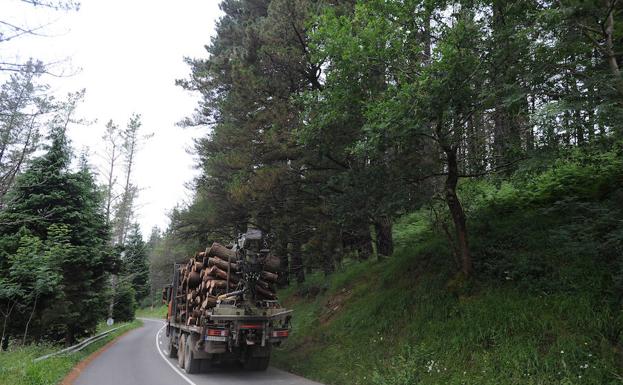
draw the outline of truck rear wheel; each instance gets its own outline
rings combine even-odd
[[[243,365],[246,370],[253,371],[264,371],[268,368],[270,360],[270,356],[265,357],[248,357],[245,361]]]
[[[178,366],[182,369],[184,369],[185,365],[185,353],[184,355],[185,349],[186,336],[185,334],[181,334],[179,338],[178,349]]]
[[[178,352],[178,350],[174,343],[174,337],[171,333],[171,335],[169,335],[168,354],[168,357],[171,358],[177,358]]]
[[[184,353],[183,351],[184,359],[184,370],[189,374],[195,374],[200,372],[201,366],[201,360],[194,358],[192,338],[190,336],[185,340],[184,347]]]

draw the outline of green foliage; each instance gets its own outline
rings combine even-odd
[[[136,293],[131,283],[122,279],[126,277],[121,277],[121,280],[118,284],[115,290],[113,314],[113,319],[116,321],[126,322],[134,319],[137,306],[136,298]]]
[[[83,161],[78,171],[70,171],[71,152],[62,128],[52,131],[50,146],[45,154],[34,160],[30,168],[20,175],[9,194],[10,200],[0,213],[0,234],[2,253],[7,258],[0,262],[0,275],[4,284],[13,282],[13,286],[2,291],[12,291],[13,298],[0,298],[0,305],[5,309],[11,308],[12,303],[19,304],[12,314],[4,313],[10,334],[23,333],[24,325],[32,318],[31,332],[34,337],[46,337],[56,340],[64,338],[69,342],[93,331],[102,314],[104,297],[105,273],[112,268],[114,260],[110,255],[107,241],[108,231],[101,207],[101,200],[91,172]]]
[[[17,66],[18,70],[11,74],[0,87],[0,154],[0,203],[4,204],[6,200],[6,194],[14,184],[16,176],[23,170],[30,160],[33,154],[40,147],[41,126],[46,124],[47,115],[56,108],[52,98],[48,94],[48,86],[41,83],[40,78],[45,70],[40,62],[29,60],[22,65]]]
[[[101,340],[95,342],[79,352],[66,355],[56,356],[43,361],[33,362],[35,358],[60,350],[62,346],[43,343],[14,347],[9,350],[0,354],[0,384],[5,385],[56,385],[67,375],[76,364],[115,338],[129,330],[142,326],[141,321],[135,321],[124,325],[115,325],[115,327],[122,326],[122,328],[113,332]],[[100,324],[97,331],[104,331],[106,324]]]
[[[161,300],[161,291],[166,285],[171,283],[174,264],[187,261],[188,256],[193,254],[198,250],[205,248],[205,244],[200,244],[197,239],[188,240],[179,238],[176,233],[172,231],[168,231],[162,234],[156,229],[154,229],[147,243],[147,251],[149,263],[149,280],[151,289],[151,293],[149,297],[142,305],[158,304]]]
[[[3,310],[4,322],[2,337],[6,335],[6,327],[11,316],[16,317],[22,314],[23,340],[28,337],[28,329],[31,325],[33,315],[49,301],[54,299],[62,278],[61,272],[55,264],[54,260],[65,245],[55,236],[50,236],[44,243],[39,239],[28,234],[27,230],[22,228],[20,232],[19,245],[15,253],[9,256],[8,261],[9,268],[6,277],[0,277],[0,299],[7,305]],[[67,230],[54,225],[50,228],[50,233],[62,232]],[[29,315],[26,320],[25,314]]]
[[[130,229],[126,245],[124,254],[122,275],[128,278],[135,293],[135,301],[138,305],[150,292],[148,257],[147,254],[146,245],[142,237],[138,224],[134,224]]]
[[[166,318],[167,313],[168,309],[167,305],[159,305],[152,308],[150,307],[145,307],[137,309],[136,314],[137,317],[151,318],[156,319],[161,319]]]
[[[315,296],[300,296],[305,286],[290,288],[281,294],[286,304],[295,310],[292,336],[276,353],[275,362],[280,366],[329,384],[405,385],[410,384],[616,384],[622,376],[619,351],[623,322],[620,311],[621,221],[622,172],[621,157],[615,152],[597,156],[576,152],[544,172],[529,171],[499,185],[485,181],[465,182],[459,190],[469,209],[476,278],[462,283],[457,282],[452,254],[442,232],[434,228],[435,218],[426,209],[402,217],[394,226],[398,247],[393,259],[355,264],[321,282],[328,289]]]
[[[201,175],[196,179],[192,204],[173,210],[171,233],[177,240],[192,239],[202,247],[215,240],[229,240],[251,223],[263,229],[281,254],[290,254],[297,281],[304,281],[303,266],[331,271],[341,262],[333,255],[351,253],[361,259],[369,258],[373,238],[380,255],[391,254],[391,219],[430,205],[452,249],[462,258],[464,274],[470,274],[469,233],[456,189],[458,179],[496,174],[494,186],[537,161],[563,159],[570,148],[587,149],[598,157],[612,150],[621,133],[623,82],[619,68],[620,20],[623,6],[615,1],[585,2],[424,1],[420,0],[393,1],[227,0],[213,40],[206,46],[209,58],[189,60],[191,77],[177,83],[202,95],[198,111],[186,124],[212,124],[211,133],[197,141],[196,150]],[[555,195],[559,193],[543,179],[536,187]],[[600,190],[597,179],[584,188]],[[464,183],[461,194],[469,193]]]
[[[619,221],[623,213],[618,202],[623,191],[621,182],[623,161],[617,151],[596,154],[577,151],[566,160],[560,160],[548,170],[537,175],[528,171],[524,174],[517,174],[513,183],[504,182],[498,190],[486,181],[463,186],[473,198],[471,206],[472,226],[473,231],[491,235],[477,238],[472,244],[479,270],[484,274],[498,279],[515,280],[543,290],[551,290],[552,285],[560,285],[564,280],[564,287],[570,290],[579,290],[592,279],[592,285],[603,285],[600,271],[609,267],[617,259],[622,246],[620,235],[623,230]]]

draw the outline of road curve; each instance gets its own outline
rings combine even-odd
[[[239,368],[222,368],[210,373],[191,375],[178,368],[176,360],[166,358],[167,339],[164,332],[164,322],[157,320],[144,319],[144,326],[131,331],[125,335],[88,365],[74,382],[74,385],[141,385],[145,384],[154,385],[322,385],[303,378],[271,367],[265,372],[246,372]]]

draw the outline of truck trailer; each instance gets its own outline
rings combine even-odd
[[[215,243],[205,251],[196,254],[188,263],[174,264],[172,281],[163,292],[163,299],[168,305],[166,332],[168,339],[168,354],[170,358],[177,358],[178,365],[188,373],[209,372],[216,364],[239,361],[246,370],[265,371],[269,365],[272,348],[280,345],[290,334],[292,311],[282,307],[274,294],[278,267],[277,258],[271,255],[269,250],[262,247],[261,231],[253,230],[246,233],[228,247]]]

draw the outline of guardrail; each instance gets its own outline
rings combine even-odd
[[[104,338],[109,334],[114,331],[128,325],[123,325],[118,327],[117,327],[88,338],[75,345],[65,348],[59,351],[42,356],[34,359],[34,363],[35,362],[41,361],[51,357],[66,353],[72,353],[77,352],[81,350],[87,346],[95,342]]]

